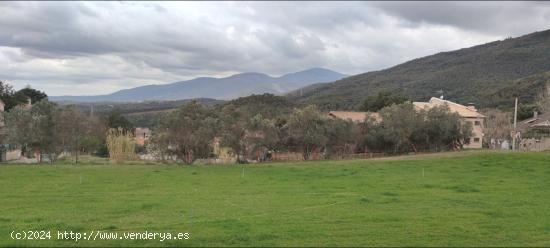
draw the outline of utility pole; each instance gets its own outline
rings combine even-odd
[[[517,111],[518,103],[518,99],[516,96],[515,101],[514,119],[514,125],[512,141],[512,150],[515,150],[516,142],[516,135],[517,129],[516,131],[517,123]]]
[[[75,158],[75,164],[78,164],[79,156],[79,146],[78,137],[76,140],[76,146],[75,153],[76,151]]]

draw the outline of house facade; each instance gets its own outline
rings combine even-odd
[[[135,140],[137,144],[142,146],[146,144],[150,138],[151,136],[151,131],[150,129],[146,127],[142,128],[143,127],[136,127],[134,131]]]
[[[456,113],[460,116],[462,123],[471,123],[472,129],[472,137],[468,139],[464,140],[464,148],[470,148],[477,149],[482,148],[484,134],[485,116],[477,111],[477,109],[473,106],[467,106],[463,105],[439,98],[432,97],[428,102],[412,102],[416,109],[428,109],[433,107],[447,105],[451,111]]]
[[[545,151],[550,150],[550,113],[546,113],[539,115],[536,111],[532,117],[519,123],[517,130],[517,137],[519,141],[519,150],[530,151]]]

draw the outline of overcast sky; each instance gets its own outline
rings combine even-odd
[[[83,95],[102,94],[147,84],[169,83],[201,76],[220,77],[242,72],[262,72],[274,76],[315,67],[322,67],[348,74],[354,74],[383,69],[414,58],[522,35],[550,28],[550,2],[297,2],[153,2],[0,2],[0,79],[19,88],[30,85],[52,95]]]

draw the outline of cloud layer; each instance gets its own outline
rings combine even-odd
[[[236,73],[253,71],[277,75],[314,67],[324,67],[348,74],[353,74],[382,69],[418,57],[521,35],[550,28],[550,4],[545,2],[356,2],[131,2],[0,2],[0,70],[0,79],[21,88],[29,84],[52,95],[87,95],[107,93],[144,84],[173,82],[200,76],[224,76]]]

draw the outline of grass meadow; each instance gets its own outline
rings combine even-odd
[[[65,164],[47,165],[0,165],[0,246],[294,246],[550,246],[550,153],[479,152],[467,151],[423,156],[409,156],[383,159],[211,166],[190,166],[137,163],[123,165],[87,162],[76,165]],[[79,240],[57,240],[57,230],[91,233],[98,230],[106,232],[189,232],[189,240]],[[51,230],[51,240],[14,240],[9,236],[13,230]]]

